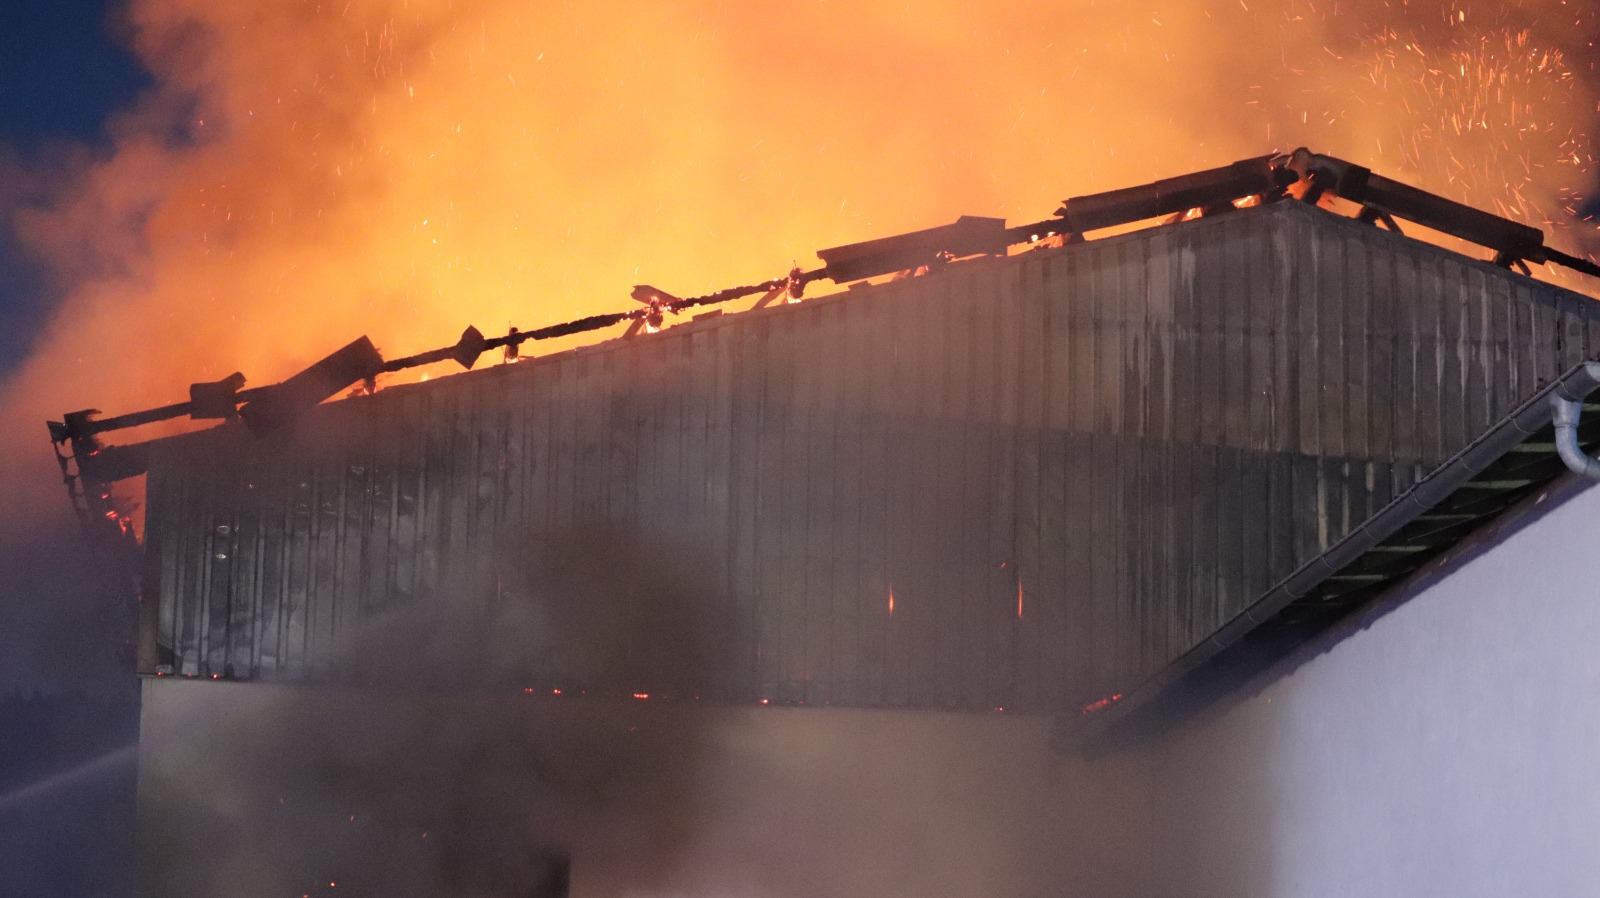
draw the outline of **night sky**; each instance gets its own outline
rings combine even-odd
[[[118,25],[110,19],[109,5],[101,0],[59,0],[49,3],[9,3],[0,8],[0,139],[32,148],[53,138],[96,139],[107,114],[133,100],[149,83],[148,77],[113,34]]]
[[[0,209],[9,214],[16,204],[36,195],[40,168],[67,143],[108,150],[104,127],[108,115],[129,104],[152,82],[118,37],[113,5],[105,0],[8,0],[0,4]],[[31,346],[31,338],[45,320],[58,297],[41,270],[31,263],[9,227],[0,228],[0,371],[0,376],[13,370]]]

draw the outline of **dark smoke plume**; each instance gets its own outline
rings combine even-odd
[[[213,718],[199,712],[180,725],[185,744],[152,746],[141,824],[148,863],[143,885],[148,894],[183,896],[316,894],[539,898],[564,879],[570,852],[580,875],[619,887],[648,885],[654,871],[667,870],[698,804],[694,786],[709,750],[702,715],[691,708],[693,684],[722,682],[730,658],[714,643],[727,622],[709,619],[692,548],[640,542],[598,526],[551,539],[516,539],[444,579],[453,586],[382,616],[350,637],[334,666],[314,684],[192,685],[226,697]],[[566,680],[551,680],[556,665],[574,671]]]

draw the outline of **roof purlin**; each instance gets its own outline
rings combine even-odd
[[[1305,563],[1212,634],[1124,696],[1074,718],[1068,723],[1067,739],[1092,752],[1157,731],[1194,712],[1332,626],[1479,529],[1523,497],[1568,472],[1558,456],[1553,437],[1551,396],[1581,400],[1600,387],[1600,367],[1580,363],[1546,386],[1323,553]],[[1586,404],[1578,438],[1587,453],[1600,444],[1600,403]]]

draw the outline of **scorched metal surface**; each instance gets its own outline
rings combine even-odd
[[[336,667],[340,636],[385,609],[467,588],[475,601],[541,603],[538,588],[505,591],[519,561],[588,533],[606,534],[617,558],[648,542],[695,560],[698,599],[724,628],[731,673],[697,691],[738,700],[927,708],[1074,708],[1130,687],[1192,646],[1572,363],[1600,350],[1593,301],[1505,270],[1298,203],[1281,203],[1082,244],[954,265],[932,274],[328,404],[294,434],[255,439],[237,425],[152,443],[148,489],[148,588],[158,602],[145,663],[196,676],[316,675]],[[539,687],[649,693],[649,671],[609,669],[584,655],[581,634],[567,644],[524,647]]]

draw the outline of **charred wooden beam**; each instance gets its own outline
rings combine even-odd
[[[240,409],[238,413],[252,433],[259,435],[286,425],[306,411],[349,386],[373,378],[384,369],[383,358],[367,337],[363,336],[281,383],[260,390],[255,398]]]
[[[1268,155],[1239,161],[1227,166],[1157,181],[1150,184],[1067,199],[1056,214],[1064,221],[1064,231],[1077,235],[1092,231],[1185,212],[1194,209],[1215,210],[1251,196],[1259,196],[1265,201],[1281,198],[1286,188],[1300,177],[1277,162],[1279,157]]]
[[[821,275],[838,283],[842,283],[916,268],[944,260],[983,254],[1003,254],[1010,244],[1004,219],[962,216],[954,224],[822,250],[816,254],[826,263]]]
[[[1362,206],[1362,221],[1383,221],[1395,230],[1393,218],[1403,219],[1494,251],[1494,263],[1508,268],[1519,263],[1554,263],[1591,276],[1600,277],[1600,265],[1546,246],[1543,231],[1377,174],[1365,167],[1300,148],[1282,158],[1281,166],[1308,184],[1303,199],[1315,203],[1328,193]]]

